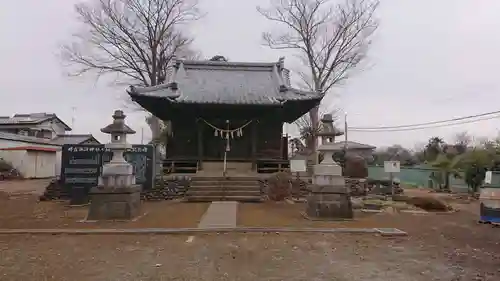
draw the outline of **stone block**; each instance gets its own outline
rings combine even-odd
[[[137,217],[140,213],[140,196],[141,186],[124,187],[126,188],[100,187],[99,186],[91,189],[90,194],[91,202],[87,218],[87,220],[129,220]]]
[[[132,165],[128,163],[108,163],[103,166],[102,176],[115,175],[129,175],[133,174],[134,170]]]
[[[344,186],[345,184],[345,180],[342,176],[332,175],[315,175],[313,178],[313,184],[318,185],[327,185]]]
[[[135,176],[131,175],[107,175],[109,176],[99,178],[99,186],[104,187],[117,187],[121,188],[128,187],[134,185],[135,185]]]
[[[352,205],[349,194],[346,188],[341,186],[312,186],[312,193],[307,198],[306,214],[309,218],[330,219],[334,220],[337,219],[352,219],[354,215]]]
[[[311,192],[307,199],[306,214],[309,219],[328,219],[332,220],[341,219],[353,219],[353,209],[349,194],[349,190],[345,185],[343,177],[336,176],[335,178],[338,184],[332,185],[333,184],[319,185],[316,184],[311,186]]]
[[[314,175],[326,175],[341,176],[342,174],[342,167],[339,165],[335,163],[331,164],[318,164],[314,166]]]

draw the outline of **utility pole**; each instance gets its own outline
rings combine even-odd
[[[347,151],[348,132],[347,114],[347,113],[348,112],[344,112],[344,134],[345,140],[344,145],[344,149]]]
[[[141,144],[144,144],[144,129],[145,128],[141,127]]]
[[[76,108],[74,105],[72,108],[72,115],[71,122],[71,126],[74,131],[75,128],[75,120]]]
[[[344,112],[344,141],[342,163],[342,175],[344,176],[347,159],[347,151],[348,147],[347,143],[348,139],[348,133],[347,116],[347,112]]]

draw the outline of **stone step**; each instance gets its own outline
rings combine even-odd
[[[242,176],[234,177],[229,176],[227,177],[221,177],[223,176],[218,177],[200,176],[191,177],[193,182],[198,181],[257,181],[260,179],[257,177],[250,176],[246,177]]]
[[[190,186],[259,186],[259,183],[255,181],[192,181]]]
[[[228,196],[255,196],[259,197],[260,195],[260,191],[256,190],[240,190],[236,191],[232,190],[231,191],[213,190],[190,190],[186,192],[186,196],[190,197],[193,196],[217,196],[221,197]]]
[[[259,191],[261,187],[257,186],[221,186],[223,187],[216,185],[198,185],[196,186],[192,186],[187,189],[188,190],[227,190],[231,191],[246,190],[255,190]]]
[[[249,202],[262,202],[262,198],[259,196],[189,196],[184,199],[189,202],[203,202],[224,201],[230,201]]]

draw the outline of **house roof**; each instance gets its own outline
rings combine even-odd
[[[21,150],[32,151],[38,151],[51,152],[55,152],[58,150],[55,148],[44,147],[32,146],[22,146],[18,147],[14,147],[4,148],[0,148],[0,150],[7,151],[17,151]]]
[[[90,134],[77,134],[59,135],[52,139],[48,139],[35,137],[3,132],[0,132],[0,139],[24,142],[35,144],[49,145],[56,146],[61,146],[64,144],[79,144],[86,141],[90,139],[96,139]]]
[[[8,116],[0,116],[0,126],[5,126],[28,125],[37,125],[44,122],[54,119],[56,119],[64,126],[66,131],[71,131],[71,128],[53,113],[30,113],[28,114],[16,114],[12,117]]]
[[[0,139],[15,141],[25,142],[34,144],[51,145],[58,146],[57,144],[53,144],[50,139],[47,139],[30,136],[26,136],[17,134],[2,132],[0,132]]]
[[[216,104],[230,104],[279,105],[286,101],[321,100],[322,96],[315,92],[309,92],[296,89],[290,86],[289,71],[283,67],[284,62],[281,58],[278,62],[266,63],[211,61],[189,61],[177,60],[174,65],[175,69],[168,83],[152,87],[131,87],[129,93],[132,98],[139,96],[146,96],[166,99],[173,103]]]
[[[92,139],[98,142],[93,136],[92,134],[67,134],[63,135],[58,135],[50,141],[51,143],[60,145],[67,144],[80,144],[84,142]]]

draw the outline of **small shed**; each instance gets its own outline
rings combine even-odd
[[[56,166],[57,160],[56,153],[58,149],[54,148],[37,146],[20,146],[14,147],[0,148],[0,157],[12,164],[14,168],[18,170],[23,177],[32,179],[41,178],[48,178],[53,177],[56,173]]]

